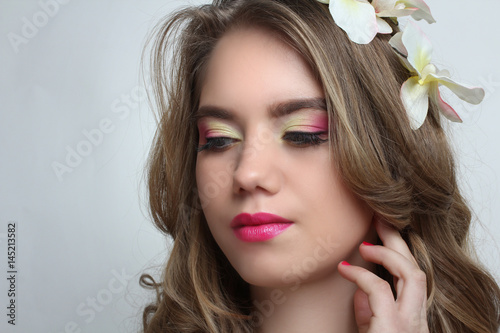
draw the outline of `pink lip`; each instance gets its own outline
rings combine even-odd
[[[266,213],[257,213],[252,215],[247,213],[242,213],[234,217],[230,225],[233,229],[233,231],[238,239],[247,242],[262,242],[273,238],[285,231],[289,227],[291,226],[293,222],[277,215]]]

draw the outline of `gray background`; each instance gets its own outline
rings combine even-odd
[[[144,192],[143,169],[155,124],[144,96],[145,87],[139,76],[140,56],[147,32],[161,16],[189,2],[185,1],[98,1],[66,0],[57,7],[49,5],[53,0],[0,0],[0,270],[0,332],[58,332],[94,332],[135,332],[140,328],[140,312],[151,297],[138,286],[138,278],[141,273],[162,263],[168,252],[168,243],[152,226],[148,219]],[[499,278],[500,206],[499,176],[500,172],[499,130],[500,80],[498,21],[500,2],[496,0],[450,0],[444,1],[428,0],[438,24],[418,23],[428,34],[435,47],[433,63],[449,70],[457,81],[485,88],[486,98],[480,106],[467,105],[443,90],[444,94],[464,119],[464,124],[450,126],[459,158],[460,180],[477,218],[482,222],[474,228],[474,238],[480,258]],[[17,222],[17,315],[15,328],[7,324],[7,225],[11,220]],[[8,39],[15,35],[25,39],[16,46]],[[80,152],[80,158],[71,155]]]

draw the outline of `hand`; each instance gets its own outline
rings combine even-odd
[[[338,263],[338,272],[346,279],[356,284],[358,288],[354,296],[354,307],[357,326],[360,333],[429,333],[426,315],[426,304],[427,298],[425,273],[420,270],[407,245],[397,230],[376,221],[375,227],[380,238],[383,242],[383,246],[374,245],[363,243],[359,250],[363,259],[384,266],[394,277],[394,283],[398,298],[395,300],[389,283],[368,270],[357,266],[352,266],[345,262]]]

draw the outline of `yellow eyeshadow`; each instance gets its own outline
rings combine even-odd
[[[228,137],[242,140],[241,134],[237,130],[230,126],[220,122],[216,121],[208,121],[203,124],[200,124],[200,134],[206,138],[217,137]]]
[[[296,131],[317,132],[324,131],[328,131],[328,118],[326,114],[321,114],[315,113],[311,114],[295,116],[286,122],[283,127],[283,132]]]

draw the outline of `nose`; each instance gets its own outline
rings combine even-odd
[[[273,139],[257,136],[253,141],[248,140],[244,143],[235,168],[233,176],[233,187],[234,193],[238,194],[251,193],[261,191],[270,194],[274,194],[280,191],[283,176],[277,150]]]

